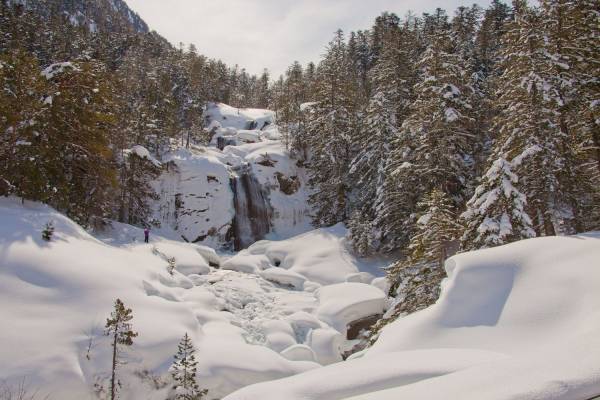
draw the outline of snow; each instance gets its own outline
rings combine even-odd
[[[235,128],[237,130],[246,129],[248,121],[256,121],[259,129],[262,127],[265,122],[273,123],[275,115],[273,111],[261,109],[243,108],[237,108],[221,103],[208,103],[207,107],[204,114],[209,121],[218,121],[222,126]]]
[[[27,202],[22,206],[19,198],[0,199],[0,253],[3,261],[0,270],[0,300],[2,317],[10,322],[10,329],[0,330],[0,375],[11,383],[25,376],[32,386],[65,400],[86,398],[95,381],[105,384],[110,370],[110,347],[102,328],[116,298],[121,298],[125,305],[133,309],[133,328],[140,334],[126,354],[127,364],[119,369],[124,385],[121,397],[129,399],[166,398],[165,393],[153,389],[136,374],[145,370],[167,379],[169,367],[181,336],[187,331],[200,353],[199,375],[202,386],[208,388],[213,396],[220,397],[248,384],[292,375],[319,366],[313,362],[289,360],[277,353],[297,343],[292,321],[285,322],[286,329],[265,323],[270,320],[280,320],[301,310],[315,311],[316,301],[313,294],[281,289],[257,276],[212,269],[207,263],[217,255],[202,246],[172,241],[152,232],[150,244],[139,243],[143,237],[141,229],[116,223],[97,239],[68,219],[47,206]],[[51,242],[42,241],[40,232],[47,221],[52,221],[56,229]],[[95,338],[90,361],[85,357],[89,330]],[[167,271],[169,257],[176,257],[176,267],[172,275]],[[276,340],[284,334],[290,336],[288,341]]]
[[[76,71],[79,71],[79,68],[74,65],[73,63],[69,62],[61,62],[59,63],[55,63],[50,65],[41,72],[41,75],[45,77],[48,80],[50,80],[69,69]]]
[[[386,295],[377,287],[361,283],[351,283],[347,282],[338,284],[325,286],[319,289],[316,293],[319,303],[317,314],[318,318],[336,329],[341,333],[346,333],[346,328],[349,323],[373,315],[383,314],[386,301]]]
[[[287,348],[281,352],[281,355],[287,359],[293,361],[307,361],[316,362],[316,356],[313,350],[309,347],[305,345],[300,344],[296,344]]]
[[[153,164],[157,167],[161,167],[161,162],[154,158],[146,148],[140,145],[135,145],[130,149],[128,149],[124,151],[125,155],[130,153],[135,154],[141,158],[144,158],[149,160]]]
[[[119,368],[123,398],[138,400],[167,398],[170,384],[159,390],[152,385],[153,379],[168,383],[170,366],[179,341],[186,331],[197,348],[199,384],[217,399],[248,385],[298,374],[342,359],[341,352],[348,347],[342,325],[335,327],[328,324],[347,319],[351,310],[364,308],[364,302],[356,301],[356,289],[343,296],[328,296],[319,283],[307,281],[306,276],[285,267],[294,256],[301,265],[316,258],[315,250],[306,258],[288,254],[300,242],[317,243],[326,233],[331,239],[319,248],[320,256],[340,267],[340,282],[358,276],[365,281],[374,276],[358,269],[373,269],[382,261],[352,259],[344,248],[345,229],[341,226],[307,233],[302,237],[276,242],[260,242],[267,248],[279,243],[278,252],[239,257],[218,253],[206,246],[178,241],[178,234],[166,228],[152,228],[149,243],[143,243],[143,229],[115,222],[93,236],[61,214],[46,206],[14,198],[0,198],[0,254],[2,261],[0,272],[0,313],[10,324],[10,329],[0,330],[0,360],[11,360],[0,365],[0,376],[13,383],[24,377],[42,393],[66,400],[86,398],[95,382],[106,386],[109,375],[111,347],[102,331],[115,299],[119,298],[133,310],[133,328],[140,334],[125,354],[127,363]],[[41,231],[47,221],[53,221],[55,232],[50,243],[41,240]],[[251,273],[227,269],[237,261],[246,261]],[[342,283],[353,287],[380,292],[375,287],[362,283]],[[93,340],[89,361],[86,356],[90,336]],[[318,269],[309,274],[321,282]],[[336,306],[345,314],[339,318],[334,314]],[[324,267],[323,274],[328,276],[335,272]],[[280,268],[272,265],[280,257]],[[334,303],[328,308],[329,299]]]
[[[228,240],[227,233],[230,229],[235,215],[234,200],[230,179],[242,173],[249,173],[255,178],[266,197],[272,210],[270,223],[271,227],[267,239],[284,239],[312,230],[310,223],[310,209],[308,205],[308,177],[305,170],[297,165],[281,142],[278,129],[274,122],[274,113],[268,110],[252,109],[237,109],[224,104],[209,103],[205,112],[209,130],[214,132],[210,146],[194,146],[188,150],[176,146],[163,156],[162,163],[169,163],[168,167],[153,185],[160,198],[154,205],[154,219],[188,241],[201,243],[216,248],[226,247]],[[281,189],[280,179],[298,181],[297,191],[285,194]],[[218,137],[224,137],[230,144],[221,151],[216,146]],[[246,129],[253,120],[256,124],[256,129]],[[273,165],[264,162],[267,156]]]
[[[589,399],[600,392],[600,298],[600,232],[567,237],[548,237],[525,240],[504,246],[456,255],[446,262],[448,277],[443,283],[441,298],[429,308],[402,318],[385,327],[373,347],[355,355],[348,361],[280,380],[249,386],[229,396],[225,400],[265,399],[320,399],[375,400],[440,398],[461,399]]]
[[[282,268],[304,277],[308,281],[324,285],[345,282],[347,277],[355,277],[357,273],[366,272],[376,276],[381,276],[382,272],[380,268],[386,265],[386,261],[376,259],[370,260],[357,258],[348,249],[346,236],[347,230],[341,223],[328,228],[320,228],[286,240],[272,241],[263,240],[256,243],[227,260],[224,267],[238,270],[243,269],[248,272],[256,272],[271,266]]]
[[[275,267],[272,267],[260,272],[260,276],[267,280],[283,285],[287,285],[293,287],[297,289],[302,289],[304,284],[306,280],[303,276],[294,272],[279,268]]]

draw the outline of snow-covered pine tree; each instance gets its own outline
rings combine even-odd
[[[82,225],[90,224],[92,217],[108,217],[112,211],[113,191],[117,184],[113,154],[110,145],[116,133],[115,117],[112,108],[114,91],[113,82],[104,65],[96,60],[56,63],[43,70],[43,74],[48,81],[50,95],[44,99],[48,110],[40,120],[37,131],[42,135],[36,140],[47,141],[45,152],[40,155],[47,175],[47,182],[53,193],[47,201],[58,209],[66,212],[69,216]]]
[[[492,247],[535,236],[531,220],[525,209],[527,197],[514,186],[518,184],[518,177],[512,170],[511,164],[505,159],[501,157],[494,162],[483,178],[474,195],[467,204],[467,209],[461,216],[465,221],[466,227],[461,239],[461,249],[466,250],[473,250],[483,248]]]
[[[361,130],[365,143],[379,150],[377,156],[371,155],[378,163],[370,166],[377,179],[371,179],[370,184],[375,186],[375,195],[365,199],[373,216],[373,226],[377,233],[378,250],[390,251],[400,247],[407,242],[410,234],[407,222],[416,205],[416,199],[412,192],[415,177],[404,174],[406,167],[410,165],[407,161],[411,152],[411,148],[414,138],[407,132],[400,133],[398,128],[409,115],[411,105],[414,100],[413,88],[417,79],[417,71],[416,66],[419,54],[418,31],[414,20],[408,18],[396,35],[390,35],[389,40],[385,42],[378,64],[371,70],[370,76],[374,83],[373,101],[380,95],[383,101],[376,101],[368,107],[381,105],[373,108],[373,115],[380,120],[380,128],[385,128],[382,135],[373,135],[373,139],[379,139],[380,143],[370,140],[371,130]],[[364,153],[363,146],[359,146],[359,156]],[[364,118],[362,123],[369,122],[369,118]],[[369,108],[365,114],[369,117]]]
[[[527,197],[527,212],[531,216],[537,235],[554,235],[561,224],[573,213],[567,194],[569,186],[562,174],[562,170],[572,170],[572,160],[567,152],[568,138],[556,123],[555,115],[549,103],[549,90],[552,86],[548,73],[546,59],[543,46],[544,39],[539,16],[522,1],[514,1],[514,20],[508,26],[508,31],[503,37],[502,64],[504,71],[501,77],[503,84],[499,88],[495,107],[500,111],[494,122],[498,133],[493,153],[493,160],[503,158],[511,162],[513,172],[518,175],[519,181],[517,189]]]
[[[197,382],[197,362],[195,358],[195,349],[192,342],[186,332],[178,345],[178,351],[174,358],[175,359],[170,369],[171,374],[175,383],[173,387],[175,394],[173,400],[198,400],[204,397],[209,392],[205,389],[201,390]]]
[[[364,257],[372,254],[376,248],[375,244],[373,243],[374,239],[374,235],[372,223],[366,211],[358,209],[353,212],[347,224],[348,228],[348,237],[355,252],[360,256]]]
[[[419,202],[418,207],[420,215],[416,223],[415,233],[411,238],[406,259],[398,262],[387,270],[390,281],[395,282],[395,275],[399,270],[408,266],[421,265],[434,265],[438,268],[442,268],[444,260],[447,256],[447,249],[453,241],[457,240],[463,228],[458,221],[454,211],[455,207],[452,200],[442,190],[434,189]]]
[[[357,154],[351,163],[349,173],[353,182],[354,202],[361,210],[352,214],[350,226],[361,227],[370,226],[370,221],[374,219],[378,188],[383,185],[385,178],[385,170],[389,149],[389,143],[397,133],[396,118],[395,112],[396,104],[394,100],[398,99],[397,87],[394,74],[395,70],[392,65],[384,61],[386,56],[383,55],[379,63],[373,70],[374,94],[371,98],[362,118],[356,140]],[[373,235],[373,233],[363,232],[362,236],[354,233],[350,236],[355,249],[362,248],[359,253],[368,253],[372,250],[364,250],[364,244],[373,242],[375,238],[369,239],[363,238],[365,234]],[[351,221],[356,218],[360,220]]]
[[[154,190],[150,185],[151,180],[156,178],[160,173],[160,168],[151,160],[146,157],[143,157],[134,151],[128,150],[124,154],[120,171],[121,172],[119,221],[135,225],[146,224],[151,213],[149,201],[152,199],[157,200],[158,196]]]
[[[557,199],[572,217],[561,217],[557,230],[567,233],[600,227],[600,220],[594,218],[600,211],[598,205],[600,163],[590,163],[593,159],[588,156],[586,148],[600,148],[599,130],[600,126],[589,111],[595,107],[588,107],[599,97],[600,89],[600,69],[594,59],[595,52],[596,61],[600,60],[600,46],[596,45],[599,35],[598,25],[600,17],[589,1],[575,2],[564,0],[545,0],[540,2],[544,36],[545,73],[547,77],[547,107],[552,111],[553,123],[561,131],[556,143],[561,156],[561,168],[556,172],[563,185],[557,189]],[[594,131],[596,135],[596,145],[594,146]]]
[[[317,71],[316,94],[316,103],[312,108],[312,119],[307,126],[307,134],[312,154],[308,167],[309,171],[310,185],[314,188],[309,200],[314,208],[313,223],[318,226],[329,226],[347,219],[349,210],[348,195],[350,188],[347,173],[349,164],[353,157],[353,138],[356,131],[356,81],[352,74],[342,31],[340,29],[329,44],[325,58],[321,62]]]
[[[50,221],[45,224],[43,231],[42,229],[42,239],[49,242],[51,240],[54,233],[54,229],[55,229],[52,221]]]
[[[417,186],[413,189],[420,198],[435,188],[440,188],[460,203],[466,196],[465,190],[466,184],[471,177],[473,139],[472,128],[473,124],[471,100],[473,93],[468,84],[469,80],[468,68],[453,48],[449,30],[441,28],[436,32],[431,34],[435,38],[425,51],[419,63],[420,73],[420,80],[414,88],[416,99],[412,105],[410,116],[402,123],[401,136],[414,137],[415,140],[408,164],[400,164],[409,170],[408,175],[419,177]]]
[[[0,165],[0,181],[5,182],[6,191],[21,197],[38,201],[48,201],[53,192],[48,177],[49,171],[43,155],[49,152],[50,142],[40,129],[39,121],[46,113],[47,107],[42,98],[42,94],[47,92],[47,80],[42,76],[36,59],[24,51],[14,49],[0,55],[0,122],[0,130],[3,134],[3,138],[0,142],[0,157],[3,161]]]
[[[474,132],[477,138],[476,147],[474,153],[474,170],[476,178],[482,176],[488,167],[487,161],[491,153],[492,142],[495,136],[492,123],[498,111],[494,106],[494,100],[498,87],[502,85],[502,81],[498,77],[502,72],[499,67],[501,39],[504,33],[509,14],[509,7],[504,3],[497,0],[493,0],[489,8],[485,12],[479,28],[476,34],[473,58],[473,72],[471,82],[475,94],[473,104],[475,123]]]
[[[133,319],[132,310],[126,307],[120,299],[116,299],[113,311],[107,321],[105,327],[105,335],[110,337],[111,343],[113,350],[112,357],[111,380],[110,385],[111,389],[111,400],[115,400],[117,395],[117,382],[116,372],[118,364],[120,360],[120,353],[123,347],[133,345],[133,338],[137,337],[138,333],[133,331],[130,321]]]
[[[397,295],[393,313],[394,317],[407,312],[413,312],[431,305],[439,297],[440,283],[446,275],[443,266],[445,260],[449,255],[449,251],[457,248],[456,244],[462,230],[462,227],[456,218],[454,202],[442,190],[434,189],[431,193],[427,194],[418,205],[420,215],[416,223],[415,232],[411,238],[406,258],[391,265],[386,271],[388,279],[392,284],[391,291]]]

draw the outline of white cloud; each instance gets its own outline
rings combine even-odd
[[[211,58],[218,58],[230,65],[237,64],[252,73],[259,73],[267,67],[275,77],[284,71],[295,59],[304,64],[310,61],[317,61],[336,29],[341,28],[345,31],[368,29],[377,15],[387,10],[402,16],[409,10],[419,13],[433,11],[437,6],[446,9],[451,16],[457,6],[473,4],[472,0],[258,0],[127,0],[130,7],[140,14],[151,27],[176,45],[180,42],[195,44],[199,52]],[[487,5],[490,0],[481,0],[478,4]]]

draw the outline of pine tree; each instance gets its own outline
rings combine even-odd
[[[557,172],[558,179],[562,184],[557,190],[555,202],[560,202],[563,208],[570,209],[571,218],[562,217],[558,220],[557,229],[564,233],[571,233],[584,230],[586,223],[592,222],[588,229],[599,226],[600,221],[590,217],[598,214],[597,201],[590,200],[598,197],[598,173],[600,169],[600,158],[596,158],[596,168],[589,168],[591,159],[586,153],[585,148],[600,148],[600,131],[589,110],[594,108],[589,106],[600,93],[600,79],[597,74],[600,70],[594,61],[600,59],[600,46],[594,46],[594,29],[597,40],[598,33],[597,24],[600,20],[597,14],[593,14],[593,6],[588,2],[575,2],[564,0],[546,0],[541,2],[541,17],[544,34],[543,46],[545,59],[544,72],[547,76],[546,102],[545,106],[552,111],[552,122],[559,131],[557,143],[561,167]],[[594,147],[594,133],[596,143]]]
[[[0,56],[0,129],[3,133],[3,138],[0,142],[0,157],[3,161],[0,165],[0,180],[18,196],[37,201],[48,201],[52,194],[49,178],[50,172],[44,158],[50,146],[48,138],[44,136],[39,122],[44,118],[47,108],[42,96],[48,92],[46,80],[41,76],[38,63],[32,56],[21,50],[11,50]]]
[[[461,248],[465,250],[472,250],[481,248],[492,247],[535,236],[535,232],[532,227],[532,221],[525,209],[526,205],[526,196],[515,187],[518,183],[518,177],[512,170],[511,164],[503,158],[497,158],[484,176],[482,182],[477,188],[474,195],[467,204],[467,210],[460,216],[466,221],[466,228],[461,240]]]
[[[441,282],[446,275],[443,266],[445,260],[449,255],[449,251],[453,249],[462,229],[456,218],[453,201],[442,191],[434,188],[418,205],[420,216],[416,222],[415,232],[411,238],[406,258],[395,263],[386,269],[388,279],[392,284],[391,293],[398,295],[392,315],[396,317],[405,312],[413,312],[433,304],[439,296]]]
[[[375,194],[369,201],[374,216],[373,223],[374,230],[378,233],[378,250],[390,251],[400,248],[406,244],[410,235],[409,219],[415,208],[418,199],[413,189],[416,185],[416,176],[405,173],[411,164],[407,162],[415,139],[410,132],[401,132],[399,128],[410,114],[410,108],[414,100],[414,87],[417,81],[417,64],[419,57],[419,43],[416,22],[409,18],[395,35],[391,35],[385,45],[378,64],[370,72],[375,94],[382,93],[386,100],[385,107],[374,108],[375,114],[380,121],[387,121],[387,133],[380,135],[374,135],[375,143],[370,145],[380,150],[372,157],[379,162],[371,168],[377,168],[377,179],[369,182],[377,188]],[[364,152],[360,146],[357,158]],[[363,136],[369,130],[361,131]],[[370,119],[362,119],[363,123]]]
[[[547,68],[539,16],[522,1],[514,1],[515,16],[503,38],[502,62],[504,71],[501,77],[503,84],[499,91],[495,105],[500,112],[494,122],[498,132],[498,136],[493,151],[493,159],[505,158],[512,164],[513,172],[519,176],[518,190],[527,197],[527,210],[532,219],[537,235],[554,235],[567,218],[564,209],[572,205],[572,198],[566,178],[562,171],[573,171],[573,159],[568,148],[568,137],[556,122],[556,114],[549,103],[549,91],[553,86]]]
[[[157,200],[158,196],[150,184],[151,180],[157,178],[160,173],[160,168],[146,157],[142,157],[134,151],[128,150],[124,155],[123,165],[120,170],[121,175],[119,220],[130,224],[139,225],[148,224],[151,212],[149,200]]]
[[[316,226],[329,226],[347,219],[349,211],[348,195],[350,188],[347,174],[348,166],[353,157],[353,136],[356,131],[356,81],[353,76],[348,57],[347,49],[342,31],[338,31],[329,45],[327,54],[319,66],[317,73],[317,102],[312,109],[312,118],[307,127],[312,155],[309,166],[310,183],[314,190],[309,199],[315,210],[313,221]]]
[[[125,307],[121,300],[117,299],[114,305],[114,309],[107,321],[105,327],[105,335],[110,337],[112,341],[111,345],[113,349],[112,357],[111,380],[111,400],[116,399],[117,393],[117,386],[118,382],[116,376],[117,366],[120,360],[121,353],[124,346],[131,346],[134,338],[139,334],[133,331],[130,321],[133,319],[132,310]]]
[[[46,223],[43,230],[42,231],[42,236],[43,240],[48,241],[50,241],[51,240],[54,233],[54,226],[52,222],[53,221],[50,221]]]
[[[194,355],[195,351],[193,343],[186,332],[178,346],[178,352],[174,357],[175,361],[171,367],[170,371],[175,382],[173,389],[175,390],[175,400],[198,400],[204,397],[208,392],[206,389],[200,390],[197,380],[197,362]]]
[[[473,119],[470,113],[472,108],[471,103],[472,90],[468,85],[467,69],[459,56],[452,50],[449,32],[444,29],[432,34],[436,38],[424,53],[420,61],[421,78],[415,87],[416,99],[411,108],[411,115],[402,123],[401,135],[414,138],[411,155],[404,161],[409,163],[410,173],[419,177],[419,185],[413,189],[422,197],[434,188],[441,188],[460,202],[465,196],[466,184],[472,175],[471,165],[472,151],[472,129]]]
[[[409,253],[406,259],[398,263],[387,271],[393,282],[394,280],[393,276],[397,269],[412,265],[425,264],[434,264],[439,268],[443,268],[443,263],[447,256],[447,248],[451,242],[457,240],[463,227],[458,223],[454,210],[454,205],[450,198],[441,190],[435,189],[425,197],[418,205],[418,209],[421,210],[421,214],[416,223],[416,232],[411,238],[408,248]]]
[[[48,109],[39,125],[40,141],[47,143],[45,151],[40,156],[44,164],[44,170],[48,171],[48,184],[53,192],[46,201],[60,210],[64,211],[77,222],[83,225],[88,225],[94,216],[101,217],[109,217],[112,211],[112,191],[117,185],[113,154],[110,144],[115,134],[115,119],[112,111],[114,90],[111,84],[111,80],[102,64],[94,61],[55,63],[43,71],[51,86],[51,94],[45,99]]]

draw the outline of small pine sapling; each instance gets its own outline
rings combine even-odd
[[[195,351],[193,344],[187,333],[186,333],[178,345],[178,351],[174,358],[175,359],[170,369],[173,378],[175,382],[173,388],[175,392],[174,400],[199,400],[209,392],[205,389],[200,389],[196,380],[197,366],[197,362],[194,355]]]
[[[176,267],[176,261],[175,257],[171,257],[167,259],[168,264],[167,268],[167,272],[172,276],[174,275],[174,271]]]
[[[132,330],[132,326],[130,322],[133,317],[131,309],[125,307],[123,303],[119,298],[115,302],[114,309],[107,321],[105,327],[105,335],[111,337],[113,350],[111,376],[111,400],[116,399],[116,370],[119,359],[119,353],[124,346],[131,346],[133,343],[133,338],[138,336],[138,334]]]
[[[50,241],[51,240],[55,229],[52,221],[50,221],[46,223],[44,228],[42,232],[42,236],[43,240],[48,241]]]

